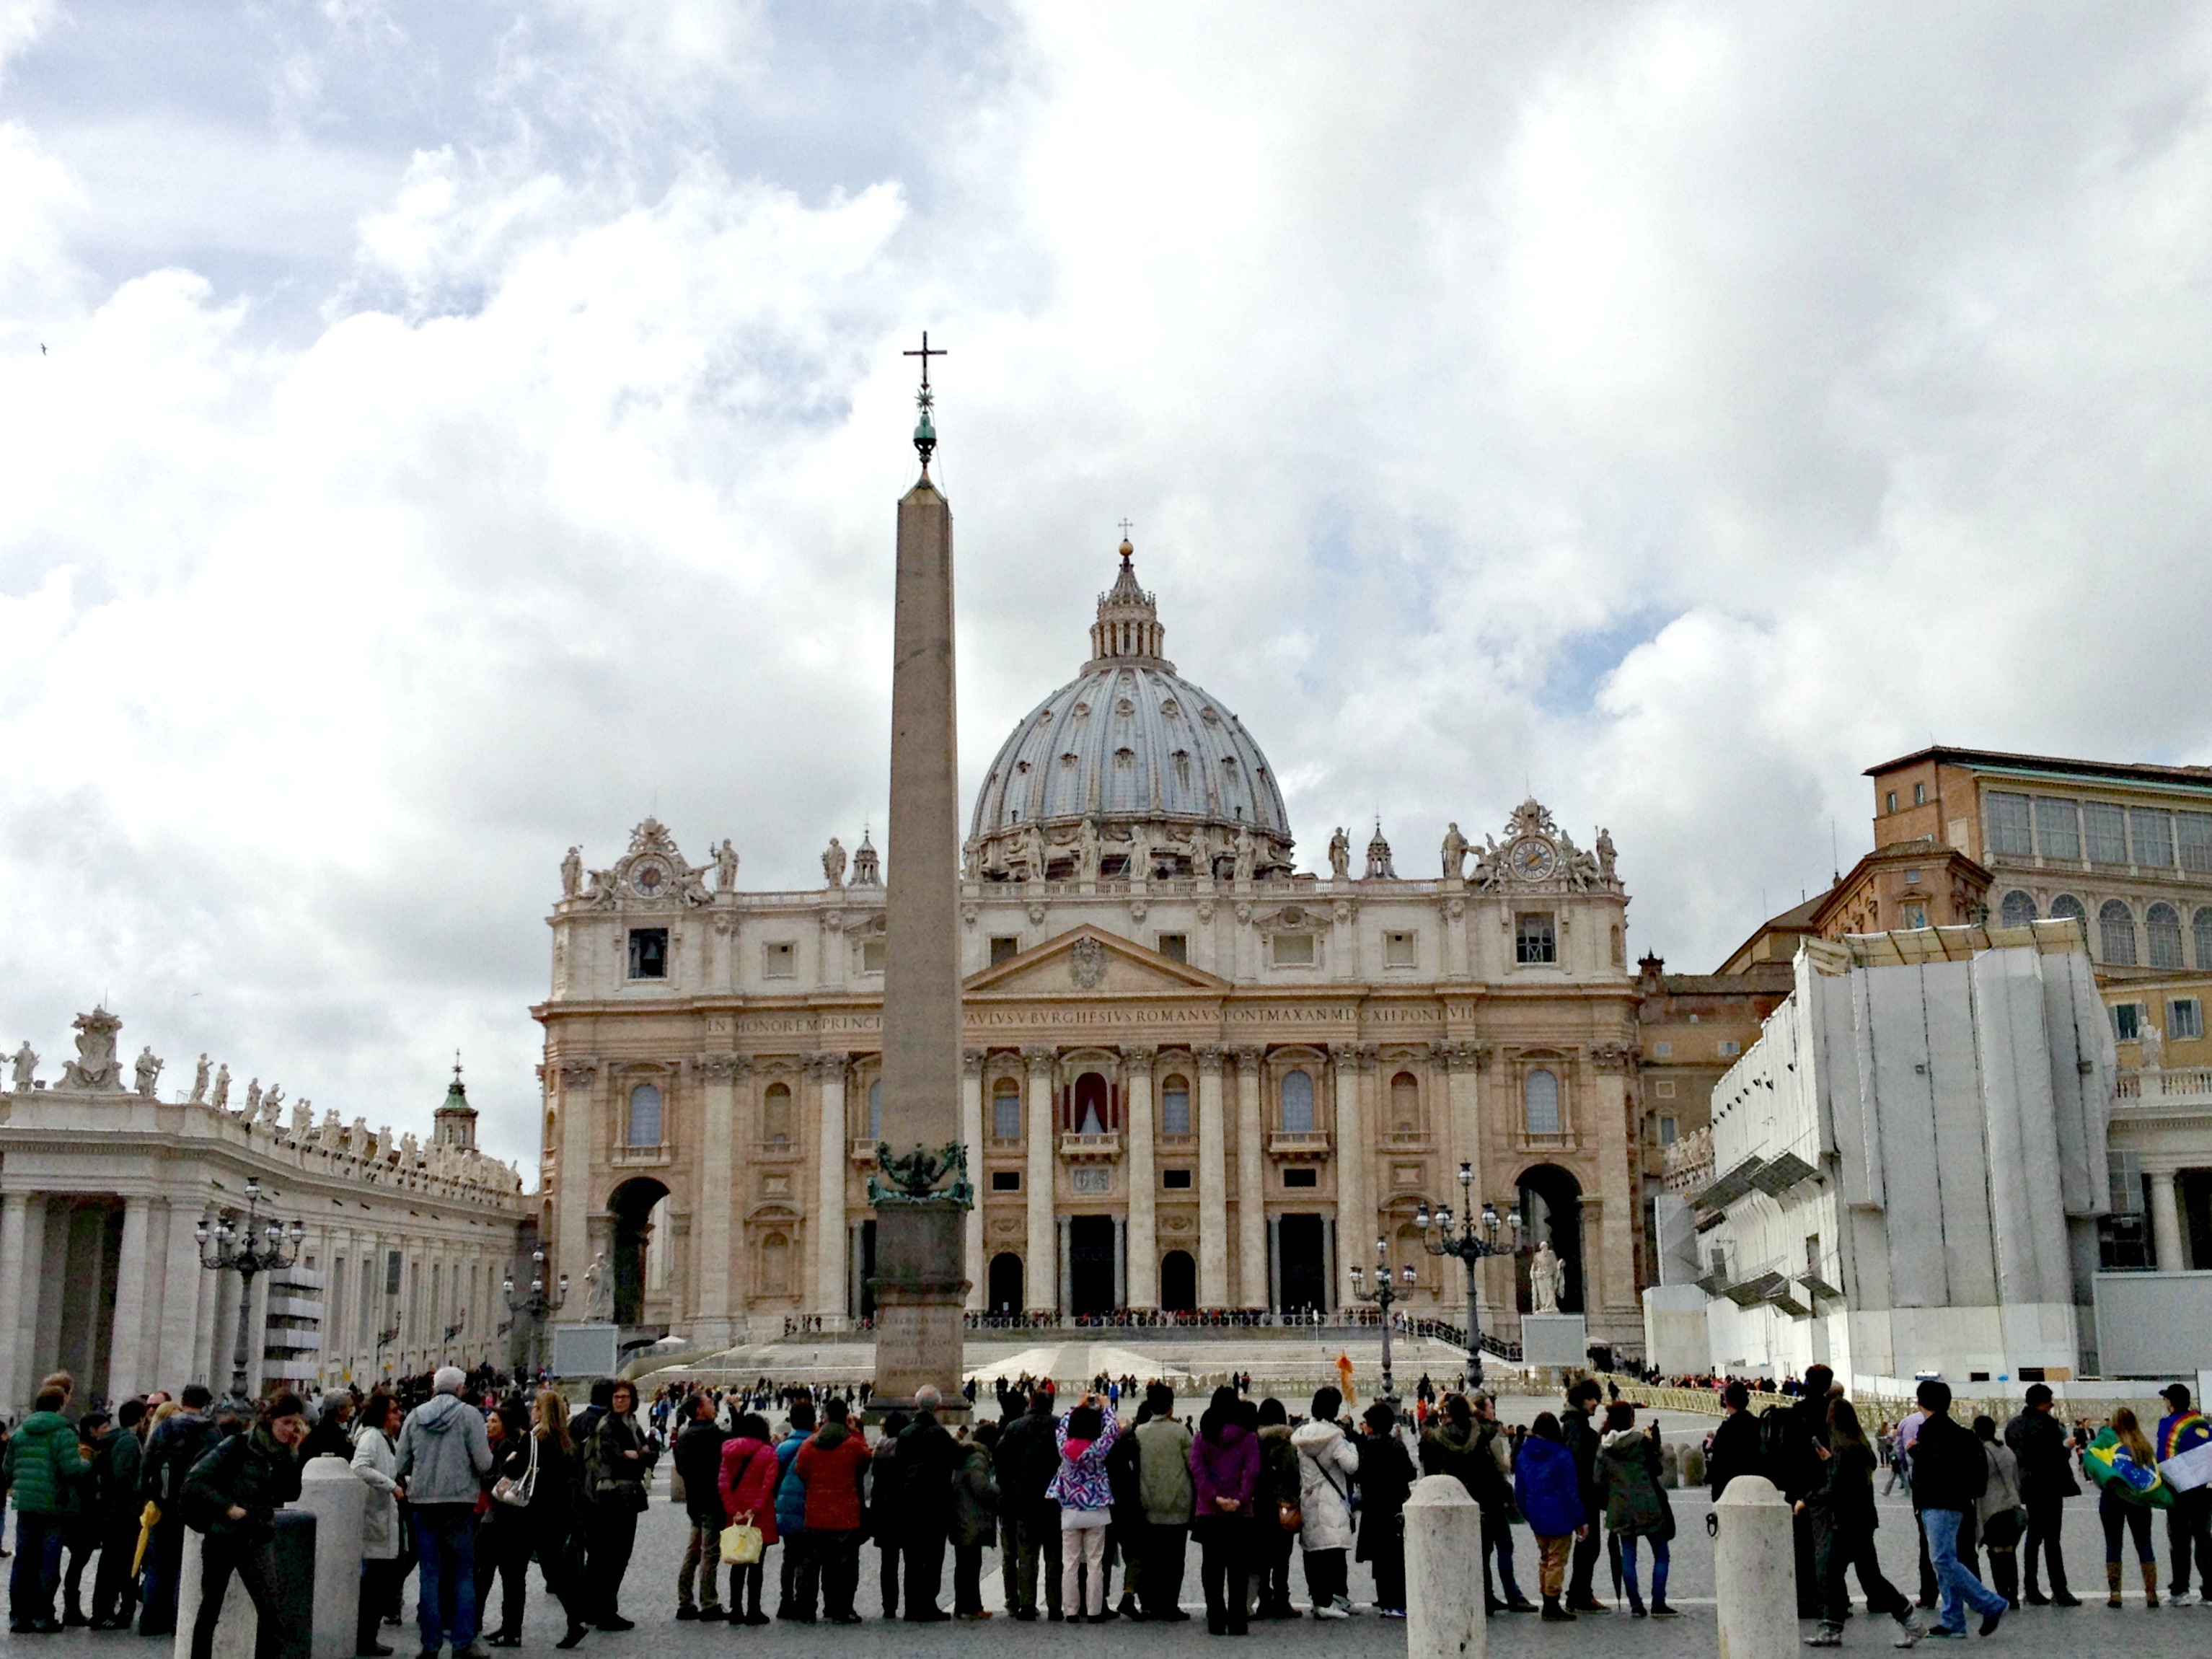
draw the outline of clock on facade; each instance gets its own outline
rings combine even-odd
[[[1547,878],[1553,873],[1556,860],[1554,850],[1548,842],[1534,836],[1523,838],[1514,844],[1509,856],[1510,866],[1516,876],[1523,880],[1538,881]]]
[[[656,896],[666,880],[668,872],[665,867],[656,862],[647,860],[639,862],[632,870],[630,879],[635,889],[642,896],[648,898]]]

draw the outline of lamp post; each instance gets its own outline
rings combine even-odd
[[[1374,1289],[1368,1290],[1364,1270],[1356,1264],[1349,1269],[1354,1297],[1379,1306],[1382,1322],[1382,1397],[1395,1409],[1396,1399],[1393,1378],[1391,1308],[1401,1299],[1387,1256],[1387,1242],[1379,1236],[1376,1242],[1376,1264],[1374,1270]],[[1409,1263],[1402,1266],[1402,1282],[1409,1291],[1419,1280],[1415,1268]]]
[[[1507,1232],[1504,1241],[1499,1242],[1500,1217],[1493,1206],[1485,1203],[1478,1216],[1472,1195],[1474,1175],[1470,1163],[1462,1162],[1459,1170],[1464,1206],[1455,1231],[1453,1208],[1445,1205],[1432,1213],[1423,1199],[1415,1217],[1426,1250],[1434,1256],[1456,1256],[1464,1263],[1467,1287],[1468,1376],[1470,1387],[1479,1388],[1483,1384],[1476,1264],[1490,1256],[1517,1255],[1528,1248],[1521,1243],[1522,1216],[1516,1205],[1504,1219]]]
[[[526,1353],[531,1370],[535,1370],[539,1358],[538,1350],[545,1315],[564,1307],[568,1289],[568,1274],[559,1274],[557,1297],[547,1297],[544,1274],[547,1255],[542,1246],[532,1249],[533,1274],[526,1294],[518,1297],[515,1292],[515,1281],[511,1271],[503,1278],[502,1287],[511,1315],[531,1321],[531,1330]]]
[[[288,1227],[274,1216],[263,1223],[257,1213],[262,1194],[258,1179],[249,1177],[245,1185],[249,1210],[241,1222],[227,1213],[217,1213],[212,1221],[205,1217],[194,1228],[204,1268],[213,1272],[236,1271],[240,1276],[241,1286],[230,1390],[232,1399],[241,1405],[248,1401],[248,1340],[252,1320],[252,1285],[257,1274],[289,1267],[296,1261],[304,1235],[304,1225],[296,1219]]]

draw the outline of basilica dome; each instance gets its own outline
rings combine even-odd
[[[1099,599],[1090,658],[1079,676],[1047,697],[1015,727],[992,763],[976,801],[967,854],[971,878],[988,880],[1188,876],[1212,869],[1221,876],[1287,873],[1292,839],[1281,796],[1266,757],[1235,714],[1208,693],[1179,676],[1162,653],[1164,634],[1152,595],[1139,587],[1133,572],[1133,548],[1125,540],[1116,580]]]

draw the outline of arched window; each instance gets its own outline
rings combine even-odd
[[[763,1139],[771,1145],[787,1145],[791,1139],[792,1122],[792,1092],[788,1085],[779,1081],[769,1085],[764,1094],[763,1120]]]
[[[2103,958],[2109,965],[2134,966],[2137,963],[2136,932],[2131,913],[2124,901],[2108,900],[2100,908],[2099,929]]]
[[[2037,918],[2037,907],[2033,897],[2024,890],[2014,890],[2006,893],[2002,901],[2000,913],[2001,924],[2008,927],[2025,927]]]
[[[1018,1082],[1015,1079],[1003,1078],[994,1084],[991,1134],[995,1139],[1018,1140],[1022,1133],[1022,1112]]]
[[[1418,1134],[1420,1125],[1419,1093],[1418,1081],[1410,1072],[1400,1072],[1393,1077],[1390,1086],[1391,1132],[1396,1134],[1409,1137]]]
[[[881,1079],[878,1079],[871,1083],[868,1094],[869,1139],[879,1141],[882,1137],[883,1111]]]
[[[1185,1137],[1192,1134],[1189,1087],[1187,1079],[1178,1073],[1167,1078],[1162,1085],[1161,1105],[1161,1132],[1164,1136]]]
[[[2086,910],[2081,900],[2071,894],[2061,894],[2051,902],[2051,916],[2052,920],[2071,920],[2083,924],[2086,941]]]
[[[1312,1133],[1316,1127],[1314,1085],[1310,1075],[1303,1070],[1293,1070],[1284,1077],[1281,1085],[1281,1128],[1285,1133]]]
[[[767,1235],[761,1245],[761,1293],[769,1297],[781,1297],[790,1294],[790,1254],[788,1239],[778,1231]]]
[[[1072,1097],[1071,1108],[1075,1132],[1090,1136],[1107,1133],[1110,1127],[1108,1121],[1110,1111],[1108,1086],[1105,1078],[1097,1072],[1085,1072],[1078,1076]]]
[[[1531,1136],[1558,1136],[1561,1132],[1561,1122],[1559,1082],[1553,1073],[1540,1069],[1530,1073],[1524,1082],[1524,1114],[1525,1133]]]
[[[663,1095],[659,1087],[649,1083],[635,1085],[629,1093],[624,1144],[635,1147],[659,1146],[662,1141],[663,1119]]]
[[[2196,966],[2200,969],[2212,969],[2212,905],[2196,909],[2192,921]]]
[[[2145,915],[2145,932],[2148,966],[2156,969],[2180,969],[2184,964],[2179,912],[2169,904],[2160,902],[2151,905]]]

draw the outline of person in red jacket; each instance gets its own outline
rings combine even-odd
[[[800,1565],[799,1599],[802,1608],[811,1610],[818,1582],[825,1615],[832,1623],[852,1624],[860,1621],[854,1605],[857,1588],[863,1511],[861,1485],[872,1457],[863,1434],[848,1425],[845,1401],[833,1397],[823,1405],[824,1425],[796,1453],[793,1468],[806,1488],[805,1549]]]
[[[774,1497],[781,1471],[764,1418],[750,1412],[738,1418],[732,1439],[723,1447],[718,1484],[724,1510],[730,1525],[744,1521],[760,1528],[764,1548],[778,1541]],[[761,1561],[733,1567],[730,1592],[730,1620],[750,1626],[762,1626],[770,1622],[760,1607],[763,1569]]]

